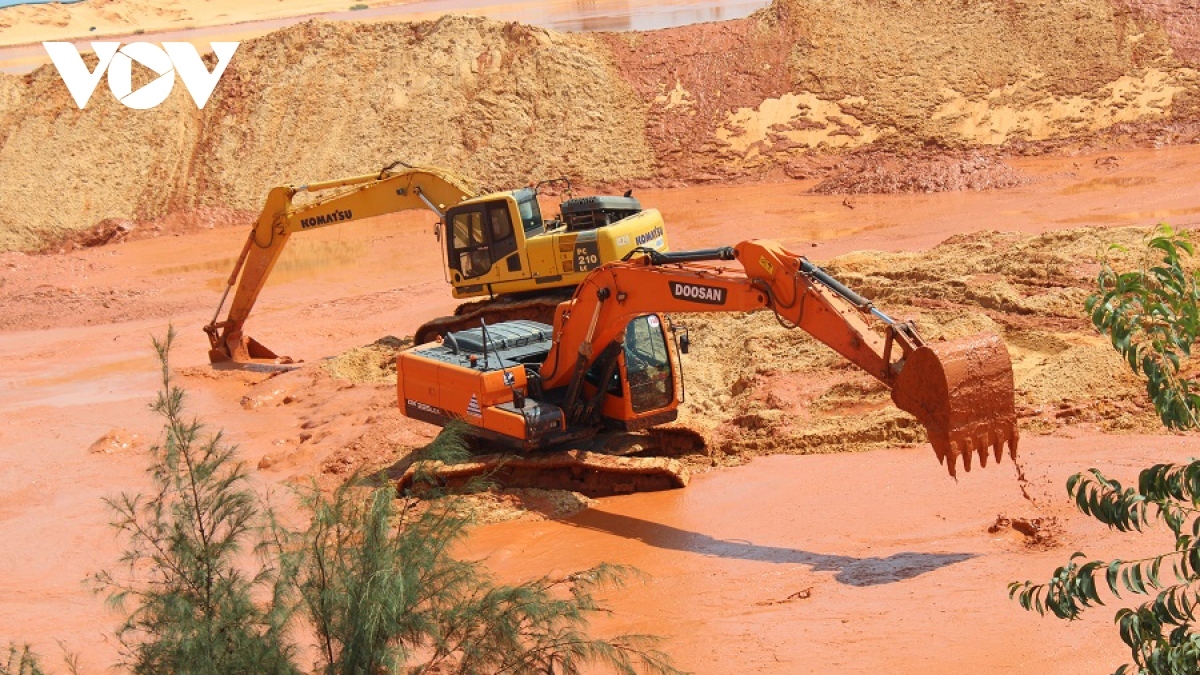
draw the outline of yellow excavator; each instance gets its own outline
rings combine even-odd
[[[302,185],[283,185],[272,188],[236,262],[212,321],[203,328],[210,340],[210,360],[214,363],[292,364],[292,358],[279,355],[244,333],[244,326],[276,262],[293,234],[406,210],[428,208],[440,218],[436,229],[448,278],[455,298],[487,297],[486,301],[461,305],[454,316],[438,318],[418,328],[414,341],[421,344],[447,332],[487,323],[519,319],[549,321],[556,307],[588,273],[639,248],[667,251],[663,219],[656,209],[644,210],[632,195],[571,198],[570,182],[563,178],[544,181],[532,187],[483,194],[466,179],[445,169],[411,166],[396,162],[377,173]],[[565,182],[568,199],[560,203],[559,218],[544,220],[537,197],[543,184]],[[217,320],[236,284],[236,290],[226,319]],[[315,195],[311,201],[298,205],[292,201],[300,192]]]
[[[981,334],[950,342],[927,342],[912,323],[896,321],[808,260],[772,241],[755,240],[724,248],[664,253],[648,248],[591,272],[570,299],[559,306],[552,324],[523,321],[478,326],[402,352],[397,359],[399,405],[406,416],[441,426],[457,421],[484,444],[509,450],[461,464],[414,465],[399,483],[403,491],[418,474],[455,484],[482,475],[511,486],[568,489],[595,495],[681,487],[688,482],[684,467],[655,445],[679,440],[666,424],[674,421],[685,393],[681,354],[688,353],[687,333],[677,329],[665,312],[745,312],[768,309],[787,327],[800,328],[888,387],[895,405],[914,416],[926,429],[934,452],[953,477],[960,463],[969,472],[974,456],[984,466],[992,455],[998,462],[1006,445],[1015,460],[1018,437],[1011,358],[998,335]]]

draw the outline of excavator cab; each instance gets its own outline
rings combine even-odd
[[[515,194],[503,198],[480,200],[453,208],[446,212],[447,234],[447,261],[451,282],[457,288],[480,286],[480,282],[509,280],[514,274],[520,276],[524,265],[519,254],[518,230],[525,232],[525,225],[540,220],[540,214],[535,211],[527,222],[520,212],[536,209],[536,198],[518,201],[519,195]]]
[[[661,214],[656,209],[643,210],[637,200],[630,196],[595,196],[569,199],[561,203],[559,218],[544,220],[535,188],[523,188],[466,200],[448,209],[444,215],[444,252],[448,277],[455,298],[537,293],[549,288],[573,286],[602,264],[622,259],[637,247],[666,252],[667,243]]]
[[[608,390],[601,414],[608,425],[627,431],[633,431],[674,420],[677,414],[676,377],[681,365],[676,350],[671,349],[672,342],[667,335],[667,323],[657,313],[636,317],[628,323],[620,350],[616,378]]]

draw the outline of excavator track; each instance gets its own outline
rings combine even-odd
[[[674,457],[695,454],[702,454],[707,451],[708,441],[704,435],[694,430],[678,424],[670,424],[652,428],[647,432],[654,437],[657,447],[655,454],[661,456]]]
[[[465,488],[472,479],[481,478],[498,487],[570,490],[594,497],[685,488],[690,480],[686,465],[673,457],[703,452],[706,444],[702,435],[683,426],[669,426],[638,432],[609,432],[581,442],[579,447],[555,451],[530,453],[491,453],[474,455],[469,462],[454,464],[432,461],[418,462],[409,467],[397,483],[398,492],[422,492],[422,481],[450,490]]]
[[[534,296],[504,296],[493,299],[461,304],[455,311],[455,315],[439,317],[423,324],[414,332],[414,344],[418,345],[432,342],[449,332],[455,332],[479,327],[481,319],[489,325],[506,321],[529,320],[552,324],[557,307],[562,302],[570,299],[574,292],[574,287],[550,290]]]
[[[689,481],[688,469],[678,460],[665,457],[639,457],[619,456],[577,449],[534,454],[496,454],[476,456],[466,463],[448,464],[438,461],[427,461],[411,465],[396,483],[399,494],[422,492],[422,484],[415,480],[418,475],[442,488],[453,490],[465,487],[474,479],[483,479],[495,486],[506,488],[533,488],[567,490],[595,497],[674,489],[686,487]]]

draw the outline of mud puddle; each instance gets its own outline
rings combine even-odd
[[[433,216],[417,213],[396,214],[374,218],[341,228],[330,228],[296,234],[288,242],[266,283],[267,287],[282,285],[335,272],[347,272],[356,277],[374,276],[405,269],[407,256],[398,255],[401,240],[407,245],[424,248],[422,258],[437,252],[439,245],[433,234]],[[236,255],[221,258],[155,268],[152,274],[167,276],[203,273],[208,288],[223,289],[237,260]],[[230,252],[236,254],[237,236],[231,234],[227,236]],[[380,247],[392,249],[381,255]]]
[[[68,362],[57,368],[45,369],[42,375],[18,382],[9,382],[8,387],[14,395],[0,396],[0,405],[14,409],[36,406],[68,407],[137,398],[153,380],[156,363],[152,357],[145,355],[81,367]],[[29,391],[37,391],[36,395],[29,395]]]
[[[368,250],[368,243],[364,241],[348,241],[344,240],[324,241],[304,240],[291,245],[281,256],[265,286],[280,285],[316,276],[325,271],[354,266],[361,272],[361,265]],[[206,272],[206,288],[221,290],[225,287],[228,277],[236,262],[236,256],[215,260],[156,269],[155,274],[166,275],[189,274],[195,272]]]
[[[600,622],[604,630],[643,631],[666,635],[665,649],[680,656],[682,668],[699,673],[838,673],[1089,672],[1112,668],[1128,655],[1111,631],[1111,617],[1101,612],[1069,627],[1049,626],[1007,600],[1004,590],[1009,580],[1046,577],[1085,538],[1089,555],[1132,554],[1153,544],[1116,535],[1062,507],[1037,512],[1022,498],[1009,460],[951,481],[926,448],[845,455],[759,458],[744,467],[698,476],[686,490],[601,499],[596,506],[558,522],[511,522],[479,527],[464,547],[507,579],[566,575],[602,561],[631,565],[646,573],[626,587],[603,594],[612,615]],[[1033,438],[1022,442],[1035,483],[1060,487],[1068,474],[1080,469],[1079,449],[1088,448],[1088,464],[1127,473],[1128,452],[1142,459],[1184,456],[1187,443],[1167,437],[1140,437],[1130,442],[1091,434],[1077,438]],[[935,657],[929,638],[930,625],[957,627],[938,632]],[[1063,668],[1061,653],[1079,654],[1070,668]]]

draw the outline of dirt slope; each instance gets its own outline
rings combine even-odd
[[[1200,64],[1200,3],[1195,0],[1117,0],[1116,4],[1124,8],[1129,8],[1139,15],[1157,20],[1166,31],[1171,44],[1178,56],[1194,65]]]
[[[607,36],[626,76],[637,86],[649,108],[648,135],[659,151],[659,172],[685,179],[712,173],[727,175],[770,168],[810,152],[851,149],[870,145],[964,147],[1050,139],[1093,132],[1116,123],[1196,115],[1198,78],[1172,49],[1172,35],[1148,13],[1117,7],[1105,0],[1078,0],[1062,3],[953,3],[907,0],[838,0],[831,2],[780,0],[745,20],[675,29],[647,35],[632,33]]]
[[[242,44],[207,107],[198,112],[181,85],[159,109],[135,112],[121,107],[101,84],[85,111],[78,111],[53,67],[44,67],[20,81],[7,76],[0,90],[0,122],[0,172],[7,182],[0,196],[0,250],[29,247],[39,232],[84,228],[106,217],[145,219],[204,205],[256,210],[270,185],[369,172],[397,159],[448,166],[491,185],[523,184],[533,177],[568,175],[594,181],[614,176],[650,175],[650,151],[643,139],[641,111],[630,89],[619,81],[604,54],[590,38],[474,18],[452,17],[435,22],[366,24],[309,22]]]
[[[746,19],[657,31],[584,36],[474,18],[453,17],[418,23],[309,22],[243,43],[206,109],[198,112],[181,86],[156,110],[131,112],[115,102],[102,84],[85,111],[77,110],[53,66],[20,78],[0,75],[0,250],[33,248],[44,236],[91,227],[105,218],[144,220],[202,207],[255,211],[268,186],[371,171],[395,159],[445,165],[495,188],[563,174],[588,182],[687,181],[764,175],[780,170],[797,177],[815,157],[863,149],[909,153],[915,148],[962,149],[1086,136],[1116,125],[1200,121],[1200,75],[1195,68],[1197,28],[1191,0],[1126,3],[1092,0],[1052,3],[948,3],[929,0],[781,0]]]

